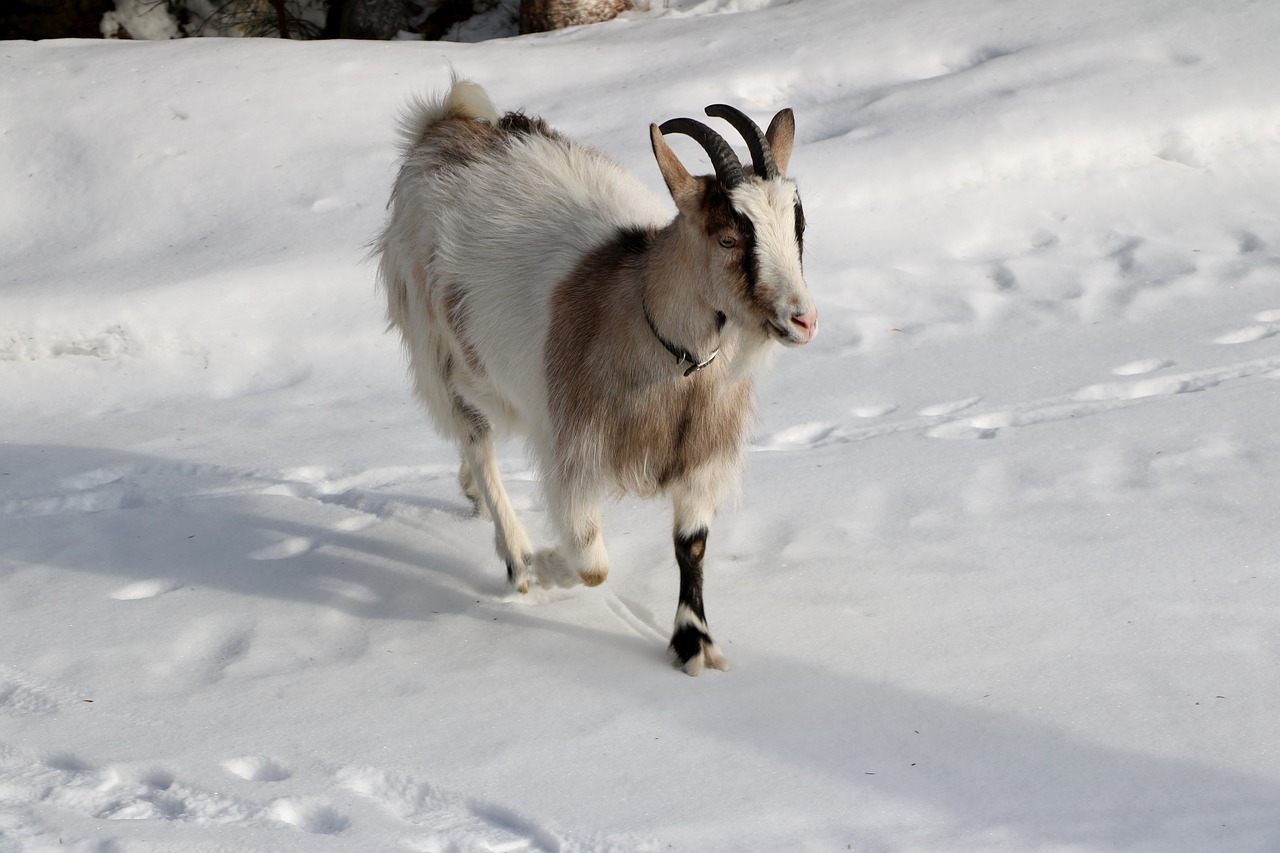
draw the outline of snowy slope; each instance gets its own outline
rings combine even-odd
[[[1268,2],[1001,3],[996,0],[714,0],[662,5],[595,28],[470,45],[220,41],[0,43],[0,821],[0,851],[644,851],[1272,851],[1280,849],[1280,543],[1280,215],[1280,7]],[[613,570],[605,586],[522,599],[508,594],[486,523],[468,517],[452,454],[411,401],[396,340],[386,334],[363,244],[378,230],[395,165],[394,112],[409,94],[445,83],[449,63],[483,83],[502,108],[524,107],[614,156],[659,190],[646,124],[728,100],[761,118],[792,105],[799,135],[793,163],[809,217],[807,276],[823,316],[815,343],[783,354],[761,385],[761,421],[741,505],[721,512],[708,550],[707,615],[735,670],[690,680],[664,663],[677,582],[665,506],[626,499],[605,511]],[[501,459],[518,511],[546,538],[535,481],[517,443]]]

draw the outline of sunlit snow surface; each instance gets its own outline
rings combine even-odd
[[[1280,78],[1280,5],[1269,3],[760,0],[654,3],[611,24],[545,36],[472,44],[239,41],[0,43],[0,850],[145,851],[1274,851],[1280,848]],[[387,333],[364,246],[379,228],[395,167],[394,113],[409,95],[444,85],[450,64],[487,87],[501,108],[524,108],[615,157],[660,192],[647,124],[730,101],[762,120],[791,105],[799,131],[793,163],[808,217],[806,273],[823,321],[813,345],[783,353],[760,384],[761,416],[741,505],[723,510],[709,539],[706,599],[711,628],[735,670],[688,679],[663,657],[678,589],[666,506],[625,499],[604,514],[613,570],[605,586],[522,598],[508,592],[489,531],[457,490],[455,457],[410,398],[399,344]],[[533,472],[515,442],[501,454],[512,499],[541,541],[548,539]],[[687,140],[680,155],[707,169]]]

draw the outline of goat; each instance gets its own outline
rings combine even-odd
[[[677,214],[620,165],[520,111],[499,115],[481,86],[455,78],[447,95],[412,102],[401,121],[404,149],[384,231],[373,247],[390,320],[407,349],[414,387],[439,430],[461,447],[460,484],[480,515],[493,519],[497,552],[515,589],[526,593],[531,580],[545,586],[603,583],[609,570],[598,509],[604,497],[670,495],[674,510],[674,547],[680,574],[679,601],[669,650],[675,665],[692,675],[728,664],[709,633],[702,599],[702,569],[709,526],[721,500],[737,488],[755,408],[753,372],[776,341],[793,347],[809,342],[817,331],[817,313],[802,275],[803,214],[795,183],[784,176],[795,138],[792,110],[779,111],[765,132],[736,108],[715,104],[706,114],[727,120],[745,139],[753,164],[744,167],[725,140],[702,122],[682,117],[649,127],[651,146]],[[524,436],[537,466],[559,547],[536,551],[509,501],[495,462],[495,431]],[[716,175],[692,177],[663,138],[670,133],[691,136],[709,155]]]

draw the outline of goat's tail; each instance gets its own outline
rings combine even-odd
[[[445,95],[436,94],[428,97],[414,96],[400,116],[398,130],[407,147],[418,143],[432,126],[443,121],[457,118],[484,121],[494,125],[498,124],[499,116],[487,92],[477,83],[460,78],[454,73],[450,90]]]

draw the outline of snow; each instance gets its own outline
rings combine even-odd
[[[1280,11],[1271,3],[950,0],[709,0],[652,5],[602,26],[474,44],[210,41],[0,43],[0,640],[0,851],[712,851],[1273,851],[1280,848],[1280,539],[1280,215]],[[613,569],[606,585],[523,597],[508,592],[487,523],[469,518],[453,456],[414,404],[363,252],[381,222],[395,166],[394,113],[409,95],[445,84],[450,64],[485,85],[501,108],[525,108],[615,157],[659,191],[646,125],[726,100],[762,120],[784,105],[795,108],[799,135],[791,167],[806,200],[806,273],[823,318],[815,343],[781,355],[761,384],[761,416],[741,505],[723,509],[709,540],[706,596],[711,630],[735,669],[688,679],[664,661],[677,584],[666,506],[626,499],[604,513]],[[546,539],[534,473],[514,442],[501,459],[517,510]]]

